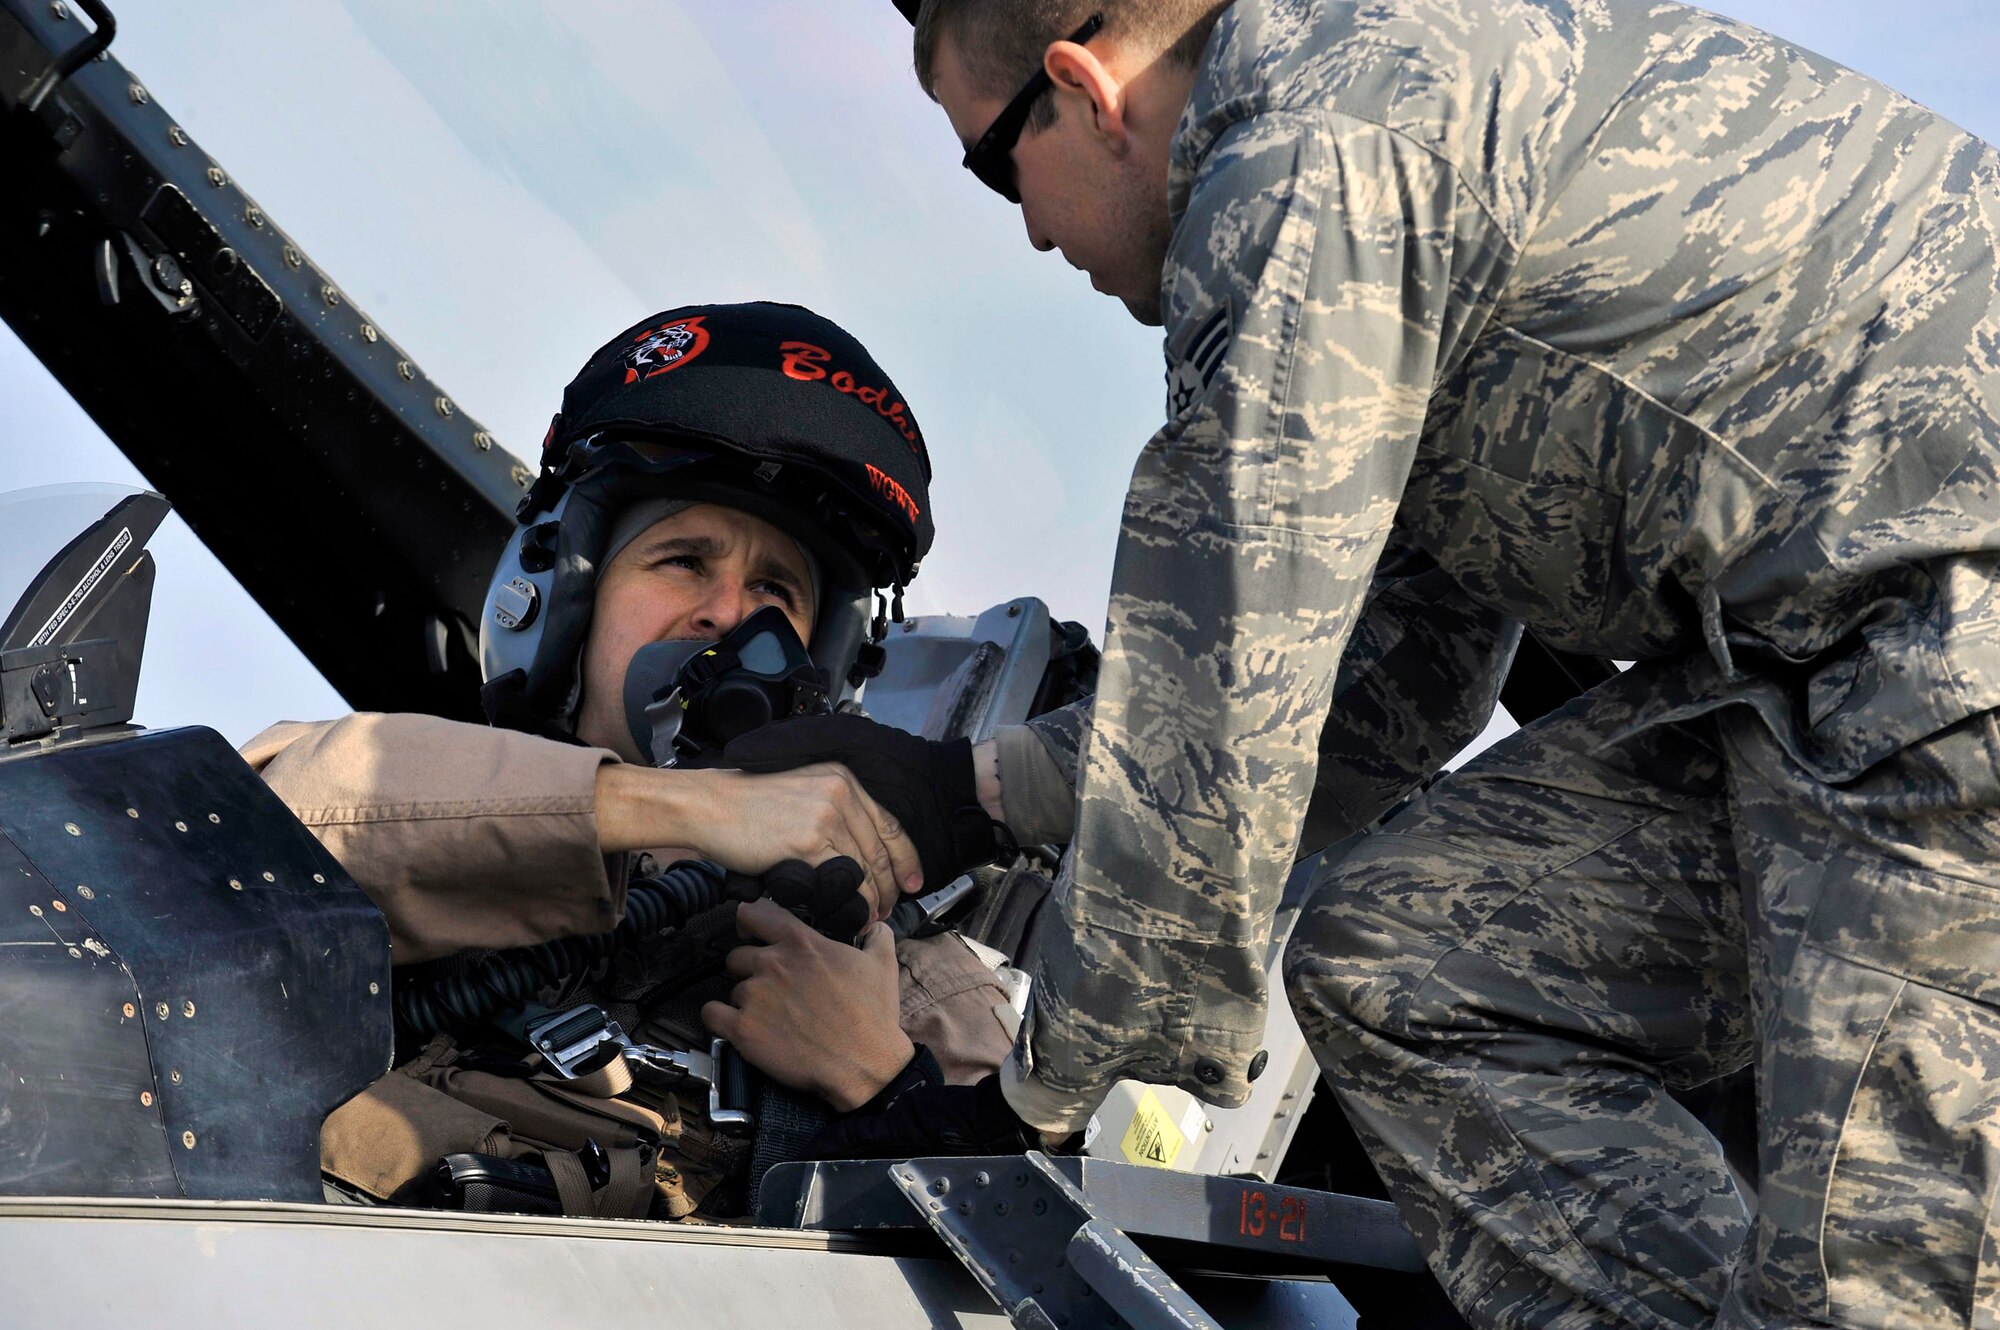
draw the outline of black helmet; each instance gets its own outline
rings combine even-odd
[[[495,569],[481,623],[481,659],[489,719],[521,728],[569,729],[580,690],[579,668],[607,540],[620,513],[636,502],[663,497],[718,503],[762,516],[808,546],[819,562],[821,583],[811,653],[835,689],[854,678],[878,590],[900,591],[914,576],[935,535],[928,509],[931,465],[917,421],[893,384],[860,343],[833,323],[801,307],[761,302],[671,309],[625,331],[594,354],[568,387],[544,443],[540,475],[517,509],[518,527]]]

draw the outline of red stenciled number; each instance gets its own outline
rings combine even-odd
[[[1305,1203],[1299,1198],[1292,1197],[1285,1200],[1282,1207],[1278,1235],[1280,1240],[1286,1242],[1304,1242]]]
[[[1273,1207],[1265,1193],[1258,1191],[1246,1191],[1239,1194],[1239,1234],[1254,1238],[1264,1237],[1268,1228],[1275,1225],[1275,1236],[1278,1241],[1289,1243],[1302,1243],[1306,1241],[1306,1201],[1297,1197],[1285,1197]]]
[[[1259,1190],[1242,1194],[1239,1233],[1253,1237],[1263,1237],[1269,1216],[1265,1194]]]

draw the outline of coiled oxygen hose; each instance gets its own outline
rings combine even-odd
[[[631,943],[686,924],[692,918],[724,902],[725,870],[710,862],[688,861],[676,864],[656,877],[635,881],[627,889],[625,917],[616,930],[602,934],[564,938],[541,944],[491,953],[454,972],[416,979],[398,985],[394,997],[395,1016],[402,1031],[415,1038],[472,1028],[533,1001],[539,991],[579,975]]]

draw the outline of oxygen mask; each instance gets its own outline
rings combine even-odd
[[[657,767],[695,766],[712,759],[732,740],[783,717],[826,714],[832,710],[825,675],[813,662],[784,612],[769,605],[750,615],[719,641],[668,641],[641,647],[628,667],[622,694],[629,731],[640,752],[649,756]]]

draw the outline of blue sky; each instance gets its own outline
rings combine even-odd
[[[1040,594],[1061,615],[1101,626],[1118,505],[1132,460],[1162,413],[1158,333],[1137,326],[1056,257],[1029,250],[1016,214],[956,167],[957,143],[908,73],[908,28],[886,1],[432,0],[151,0],[121,7],[117,53],[176,117],[399,344],[518,454],[532,451],[572,371],[604,337],[657,309],[697,300],[785,298],[816,306],[867,341],[918,411],[938,459],[938,548],[911,593],[912,610],[970,612],[1019,593]],[[153,542],[162,567],[138,719],[154,725],[209,723],[239,742],[272,720],[337,714],[342,703],[176,521]],[[1718,8],[1877,76],[1989,139],[2000,139],[2000,18],[1988,0],[1732,0]],[[0,490],[61,480],[128,480],[137,474],[0,327]],[[228,694],[212,690],[226,657]]]

